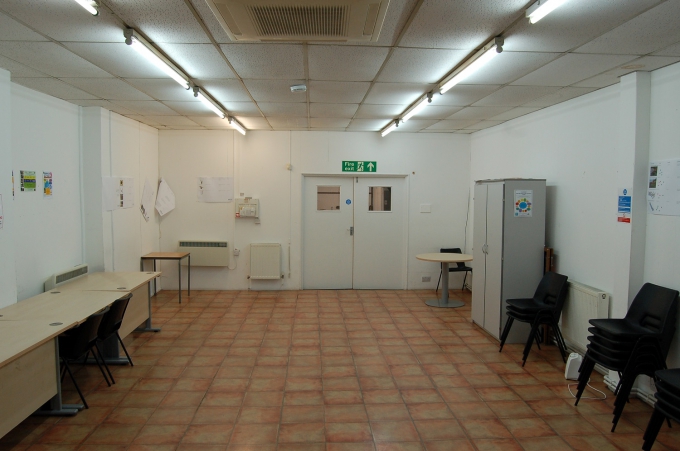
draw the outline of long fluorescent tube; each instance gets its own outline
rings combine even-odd
[[[228,120],[229,124],[240,133],[243,135],[246,135],[246,131],[244,127],[234,118],[229,116]]]
[[[530,23],[534,24],[550,13],[568,0],[539,0],[526,10],[526,15],[529,19]]]
[[[209,97],[203,93],[199,87],[193,87],[194,96],[196,97],[207,107],[211,110],[218,116],[223,119],[227,116],[218,105]]]
[[[486,45],[464,64],[458,71],[454,72],[453,76],[443,83],[440,87],[440,93],[443,94],[449,90],[454,86],[460,83],[478,70],[492,59],[498,54],[502,52],[503,38],[498,37]]]
[[[381,136],[384,137],[393,131],[397,128],[399,123],[399,119],[395,119],[397,120],[392,121],[390,125],[381,131]]]
[[[424,109],[428,104],[432,102],[433,98],[432,97],[432,93],[428,93],[425,98],[424,98],[410,110],[401,118],[401,122],[406,122],[412,117],[416,115]]]
[[[97,2],[89,0],[74,0],[91,14],[96,17],[99,13],[98,6]]]
[[[159,53],[153,46],[137,35],[133,29],[125,29],[126,44],[129,45],[167,75],[173,79],[185,89],[189,89],[190,85],[187,77],[168,60]]]

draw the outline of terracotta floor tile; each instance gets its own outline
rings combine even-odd
[[[135,383],[131,390],[147,390],[166,391],[170,390],[176,381],[176,379],[168,378],[143,378],[138,380],[136,384]]]
[[[370,377],[391,376],[390,366],[385,365],[357,365],[357,372],[360,377]]]
[[[568,451],[572,449],[563,439],[555,436],[548,437],[540,437],[518,438],[517,440],[525,451],[542,451],[546,450],[555,451]]]
[[[373,442],[355,443],[326,443],[326,451],[375,451],[375,447]]]
[[[442,402],[442,398],[436,390],[432,389],[407,389],[401,391],[404,401],[408,404],[437,403]]]
[[[126,445],[131,443],[143,427],[140,425],[124,425],[102,424],[92,434],[87,437],[85,444],[97,445],[120,444]]]
[[[364,404],[358,404],[356,405],[327,405],[325,408],[325,421],[328,423],[352,423],[356,422],[361,423],[369,422]]]
[[[106,419],[104,423],[117,424],[145,424],[154,411],[154,408],[144,408],[120,407],[113,410]]]
[[[325,438],[325,432],[324,423],[320,422],[316,423],[296,423],[282,424],[280,427],[278,439],[279,443],[289,443],[293,442],[297,443],[302,442],[324,442]]]
[[[484,388],[477,388],[476,390],[482,400],[491,402],[492,401],[516,401],[521,399],[511,388],[507,387],[488,387]]]
[[[474,447],[470,441],[466,439],[460,439],[456,440],[452,440],[438,441],[426,442],[425,447],[427,451],[474,451]]]
[[[294,406],[284,405],[281,418],[281,423],[307,423],[324,422],[324,405],[302,406]]]
[[[120,402],[120,407],[157,407],[168,393],[164,391],[137,391],[126,394]]]
[[[237,420],[238,424],[247,423],[279,423],[281,415],[281,407],[257,407],[243,406]]]
[[[515,438],[540,437],[551,436],[556,435],[552,428],[541,418],[505,418],[500,420]]]
[[[288,378],[315,378],[320,379],[322,375],[322,367],[319,365],[315,366],[289,366],[287,373]]]
[[[473,442],[476,447],[479,451],[523,451],[522,447],[513,439],[474,439]]]
[[[285,386],[286,382],[285,378],[251,378],[247,390],[252,392],[259,391],[283,391]]]
[[[320,391],[302,391],[298,392],[285,392],[284,405],[324,405],[324,400],[323,393]]]
[[[205,395],[205,392],[196,392],[176,391],[178,392],[171,391],[164,398],[160,405],[162,407],[198,407],[201,403]]]
[[[327,442],[366,442],[372,440],[371,430],[368,423],[326,423],[325,428]]]
[[[538,414],[542,416],[561,415],[576,415],[578,412],[578,407],[574,407],[572,403],[568,400],[558,399],[544,399],[546,400],[531,401],[527,401],[527,404]]]
[[[382,442],[377,444],[377,450],[380,451],[425,451],[424,446],[419,442],[394,442],[390,443],[386,442]]]
[[[258,445],[272,443],[276,443],[279,424],[238,424],[234,427],[230,444],[237,444]]]
[[[497,401],[493,402],[489,402],[488,406],[498,418],[528,418],[537,416],[536,412],[530,408],[528,404],[523,401]]]
[[[203,445],[208,444],[226,445],[231,437],[232,431],[232,426],[225,424],[192,424],[187,429],[181,442],[183,444],[199,444]]]
[[[477,402],[481,401],[479,394],[472,388],[467,388],[463,387],[461,388],[440,388],[439,392],[441,396],[447,403],[468,402]]]
[[[394,404],[367,404],[366,408],[370,422],[391,421],[400,421],[411,420],[410,414],[404,403],[396,403]]]
[[[362,395],[360,391],[354,391],[348,390],[344,391],[329,391],[323,390],[323,397],[325,404],[329,405],[338,404],[357,404],[362,403]]]
[[[362,390],[385,390],[397,388],[392,377],[386,376],[380,376],[378,377],[359,377],[359,383]]]
[[[374,440],[377,442],[414,442],[420,440],[418,434],[412,421],[386,421],[384,422],[377,422],[371,424]]]
[[[613,414],[602,414],[600,415],[585,415],[582,417],[594,426],[602,433],[609,434],[613,424],[612,425]],[[619,434],[642,434],[644,431],[623,418],[620,418],[617,424],[615,432]]]
[[[40,443],[49,444],[76,445],[82,442],[96,427],[95,425],[64,425],[56,424],[48,429],[42,437],[40,437]]]
[[[426,404],[408,404],[408,409],[413,420],[442,419],[454,419],[454,416],[445,403],[430,403]]]
[[[141,429],[139,433],[135,438],[133,443],[136,444],[156,445],[163,444],[178,444],[182,438],[187,429],[187,425],[146,425]]]
[[[326,451],[326,444],[322,442],[320,443],[279,443],[276,449],[278,451]],[[262,451],[258,446],[257,451]]]
[[[584,436],[571,436],[561,437],[574,449],[580,451],[615,451],[619,449],[602,435],[586,435]]]
[[[505,427],[501,421],[496,419],[484,419],[480,420],[476,419],[462,419],[461,422],[469,437],[474,439],[487,438],[510,438],[512,433]]]
[[[231,407],[240,406],[243,402],[245,393],[241,392],[213,392],[215,393],[208,392],[201,403],[201,407],[205,406],[210,407]]]
[[[281,391],[268,391],[266,392],[247,392],[244,401],[244,406],[278,406],[282,405],[283,401],[284,393]]]
[[[396,403],[403,403],[403,399],[400,392],[396,390],[373,390],[363,391],[363,397],[365,405],[373,404]]]
[[[565,416],[546,416],[542,418],[561,436],[584,435],[599,435],[600,433],[595,427],[579,415],[567,415]]]

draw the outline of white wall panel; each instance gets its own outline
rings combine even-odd
[[[13,167],[12,162],[11,137],[11,85],[9,72],[0,69],[0,169],[0,193],[3,205],[3,227],[0,231],[0,273],[0,284],[3,288],[0,292],[0,307],[12,304],[17,301],[13,232],[15,220],[12,196],[12,187],[10,175]]]

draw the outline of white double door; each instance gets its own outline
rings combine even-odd
[[[406,259],[407,213],[405,177],[340,177],[336,176],[322,177],[304,177],[303,214],[303,289],[402,289],[406,287]]]

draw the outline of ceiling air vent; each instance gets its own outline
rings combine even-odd
[[[205,0],[231,39],[236,41],[377,41],[390,0]]]

